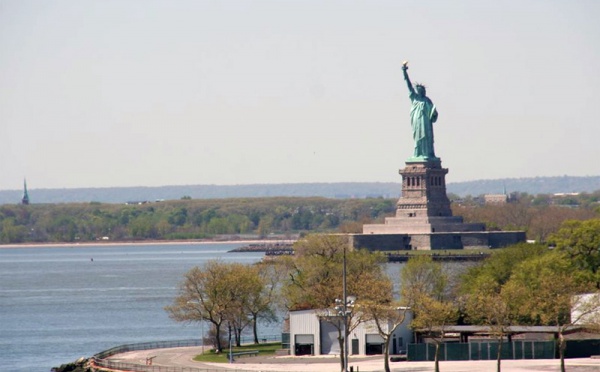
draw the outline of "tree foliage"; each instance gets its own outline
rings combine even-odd
[[[523,244],[505,249],[493,255],[481,264],[471,269],[462,277],[461,288],[464,310],[468,316],[468,320],[476,324],[485,324],[490,326],[493,332],[501,340],[507,326],[513,324],[555,326],[558,337],[558,348],[561,361],[561,370],[564,370],[565,331],[583,319],[589,321],[596,318],[589,316],[600,311],[600,300],[598,289],[597,264],[600,229],[599,220],[566,221],[560,231],[551,237],[557,247],[552,250],[544,246]],[[586,293],[592,293],[591,297],[582,296]],[[498,370],[501,363],[498,359]]]
[[[434,262],[430,256],[415,256],[408,261],[401,273],[402,282],[401,295],[402,300],[414,311],[414,317],[410,325],[429,337],[436,345],[434,360],[435,371],[439,372],[439,349],[444,340],[445,329],[448,325],[455,324],[458,317],[458,310],[452,294],[448,292],[449,284],[449,277],[444,271],[440,263]]]
[[[556,326],[559,342],[558,348],[561,361],[561,370],[564,371],[564,355],[565,345],[564,332],[576,323],[577,319],[571,317],[572,308],[577,306],[576,297],[593,289],[590,282],[572,274],[577,270],[562,251],[547,253],[539,257],[532,258],[522,263],[515,268],[514,274],[504,287],[512,294],[511,299],[518,307],[522,319],[529,319],[531,324]],[[592,311],[600,311],[600,306],[596,306]]]
[[[208,321],[214,331],[213,343],[217,352],[222,352],[222,332],[225,325],[235,333],[236,341],[239,345],[241,334],[245,327],[252,323],[256,343],[259,343],[256,334],[256,327],[257,319],[263,317],[270,320],[274,316],[271,301],[274,289],[264,268],[257,266],[234,263],[226,263],[216,260],[208,261],[202,268],[195,267],[186,273],[173,304],[165,308],[171,318],[177,321],[190,322]]]
[[[382,338],[384,343],[384,370],[387,372],[391,371],[389,363],[389,353],[390,341],[396,329],[408,319],[408,315],[411,309],[405,306],[401,301],[395,300],[385,300],[380,302],[370,301],[362,301],[358,310],[366,315],[366,319],[374,322],[379,334]],[[391,288],[386,287],[387,293],[391,293]]]
[[[538,244],[520,243],[500,250],[492,251],[492,255],[480,264],[469,268],[462,276],[460,288],[460,292],[464,294],[473,292],[480,288],[489,288],[499,293],[501,286],[508,281],[513,272],[516,265],[530,258],[536,257],[548,251],[547,245]]]
[[[571,220],[564,222],[559,231],[552,235],[550,239],[551,243],[555,245],[558,250],[566,253],[576,266],[579,274],[587,276],[587,279],[596,283],[596,288],[600,289],[600,219],[594,219],[585,221]]]
[[[188,199],[128,204],[86,203],[11,205],[0,205],[0,240],[5,243],[40,242],[94,241],[106,237],[112,240],[176,239],[192,239],[207,238],[217,235],[254,234],[265,237],[271,234],[288,234],[330,232],[360,233],[364,223],[378,223],[395,212],[396,199],[371,198],[363,199],[331,199],[316,197],[274,197],[270,198]],[[556,232],[565,220],[583,220],[598,218],[600,211],[598,204],[600,192],[560,198],[547,195],[532,196],[525,194],[517,195],[513,202],[503,205],[484,205],[476,202],[477,198],[465,198],[455,201],[452,206],[455,215],[463,216],[466,222],[485,222],[490,230],[524,229],[529,239],[545,242],[552,233]]]
[[[315,234],[300,240],[294,245],[295,257],[287,259],[288,278],[283,285],[283,292],[287,307],[294,310],[305,309],[320,309],[330,307],[335,299],[342,298],[342,285],[343,255],[346,250],[347,261],[347,294],[356,296],[361,301],[373,299],[378,301],[382,300],[379,296],[385,292],[387,299],[391,298],[391,284],[385,274],[381,265],[387,259],[380,253],[351,249],[346,236]],[[386,287],[389,291],[378,290]]]
[[[96,241],[106,237],[112,240],[179,239],[194,239],[211,237],[217,235],[255,234],[264,237],[270,234],[296,234],[306,232],[332,232],[340,227],[356,221],[368,222],[382,218],[395,210],[394,200],[385,199],[343,199],[274,197],[270,198],[256,198],[193,200],[189,199],[135,204],[110,204],[92,203],[12,205],[0,205],[0,241],[4,243]]]
[[[497,282],[494,277],[488,275],[484,275],[477,280],[477,285],[462,297],[463,303],[470,322],[477,324],[487,325],[491,331],[491,335],[498,341],[497,358],[497,372],[501,372],[501,362],[502,346],[504,338],[507,334],[509,327],[517,322],[518,315],[513,300],[514,294],[508,289]]]

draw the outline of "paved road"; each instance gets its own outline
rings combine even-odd
[[[114,355],[111,360],[144,365],[146,358],[154,356],[153,365],[221,369],[225,372],[229,369],[270,372],[340,372],[339,358],[331,356],[307,357],[278,356],[270,357],[245,357],[239,358],[232,364],[210,363],[203,363],[192,361],[193,357],[202,352],[202,347],[186,347],[184,348],[175,348],[135,351]],[[559,371],[559,360],[537,359],[539,360],[502,360],[502,372],[516,372],[535,371],[542,372]],[[440,369],[444,372],[487,372],[496,370],[496,361],[445,361],[440,363]],[[355,371],[368,372],[383,371],[383,356],[354,357],[350,356],[349,365],[353,367]],[[566,359],[567,372],[600,372],[600,359],[580,358],[580,359]],[[412,371],[416,372],[433,371],[433,362],[395,362],[390,364],[392,371]]]

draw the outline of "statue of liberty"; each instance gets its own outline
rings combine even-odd
[[[410,93],[409,95],[411,102],[411,123],[415,145],[413,155],[408,161],[438,160],[435,155],[434,146],[433,123],[436,122],[438,115],[436,108],[432,101],[426,95],[426,87],[420,84],[416,84],[414,88],[407,73],[408,67],[406,60],[402,66],[404,78],[405,79]]]

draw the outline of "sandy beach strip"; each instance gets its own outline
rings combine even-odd
[[[297,240],[286,239],[244,240],[161,240],[139,241],[108,241],[86,242],[38,243],[0,244],[0,249],[15,248],[76,248],[99,247],[130,246],[165,245],[197,245],[220,244],[256,244],[279,243],[293,243]]]

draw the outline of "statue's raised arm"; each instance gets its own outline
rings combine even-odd
[[[407,72],[408,68],[408,61],[404,61],[402,67],[404,78],[407,84],[407,86],[411,94],[415,94],[415,93],[414,89]]]

